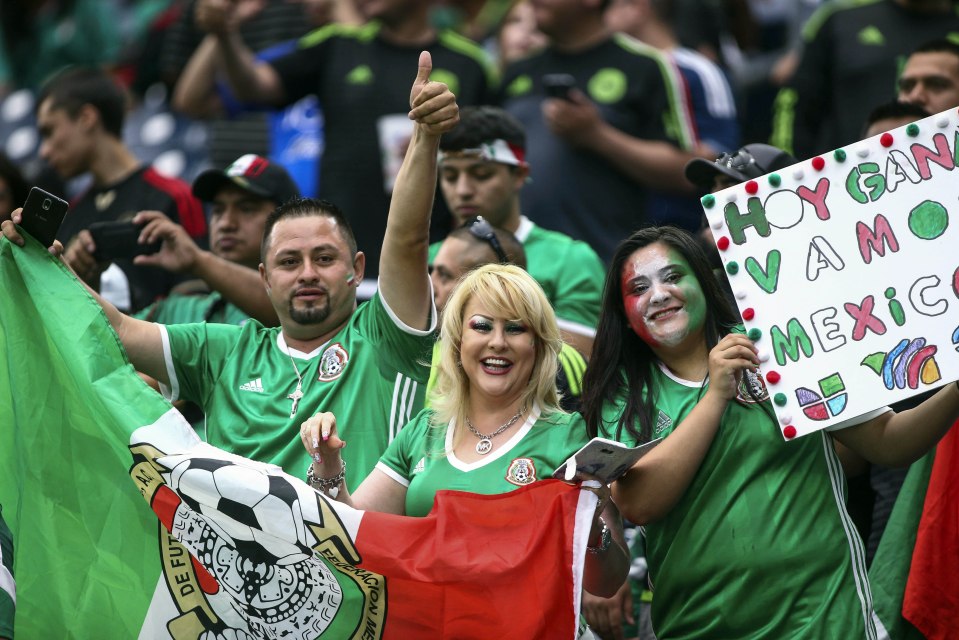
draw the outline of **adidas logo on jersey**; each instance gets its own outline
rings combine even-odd
[[[421,458],[417,463],[414,468],[412,472],[414,474],[422,473],[425,469],[425,458]]]
[[[673,423],[671,418],[664,413],[664,412],[660,410],[657,419],[657,423],[655,429],[655,434],[657,435],[661,433],[665,430],[671,427]]]
[[[257,378],[240,386],[238,390],[256,392],[261,393],[265,392],[262,386],[261,378]]]

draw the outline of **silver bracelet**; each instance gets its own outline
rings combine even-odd
[[[599,520],[602,525],[600,545],[597,547],[592,547],[587,545],[587,552],[595,554],[603,553],[607,551],[611,543],[611,533],[605,521],[601,516]]]
[[[329,478],[315,478],[313,464],[309,465],[306,478],[307,483],[314,489],[322,492],[328,495],[332,498],[336,498],[339,492],[339,485],[344,481],[346,468],[346,464],[345,460],[341,460],[342,466],[338,474]]]

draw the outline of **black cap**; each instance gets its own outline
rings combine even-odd
[[[690,182],[705,190],[712,190],[716,175],[723,174],[741,183],[787,167],[798,162],[796,158],[777,147],[760,143],[754,143],[743,146],[734,154],[724,153],[713,162],[700,158],[690,161],[685,168],[685,175]]]
[[[231,185],[272,201],[279,205],[301,195],[297,186],[286,170],[281,166],[255,154],[247,154],[237,159],[225,170],[210,169],[200,174],[193,182],[192,191],[195,197],[206,202],[211,202],[217,193],[225,186]]]

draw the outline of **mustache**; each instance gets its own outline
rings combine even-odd
[[[291,295],[295,296],[304,291],[309,291],[311,294],[315,293],[319,293],[324,295],[328,294],[328,290],[326,287],[319,285],[301,285],[294,289]]]

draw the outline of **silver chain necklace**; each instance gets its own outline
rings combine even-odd
[[[287,352],[294,370],[297,377],[297,381],[295,389],[292,393],[287,396],[287,398],[292,400],[292,404],[290,416],[292,418],[294,417],[297,411],[299,400],[303,397],[302,388],[302,377],[291,354]]]
[[[470,432],[480,439],[475,448],[476,452],[481,455],[487,455],[492,449],[492,444],[491,439],[502,433],[516,423],[519,418],[525,413],[526,409],[523,407],[505,423],[493,432],[487,435],[480,433],[472,424],[468,416],[466,418],[466,425]]]

